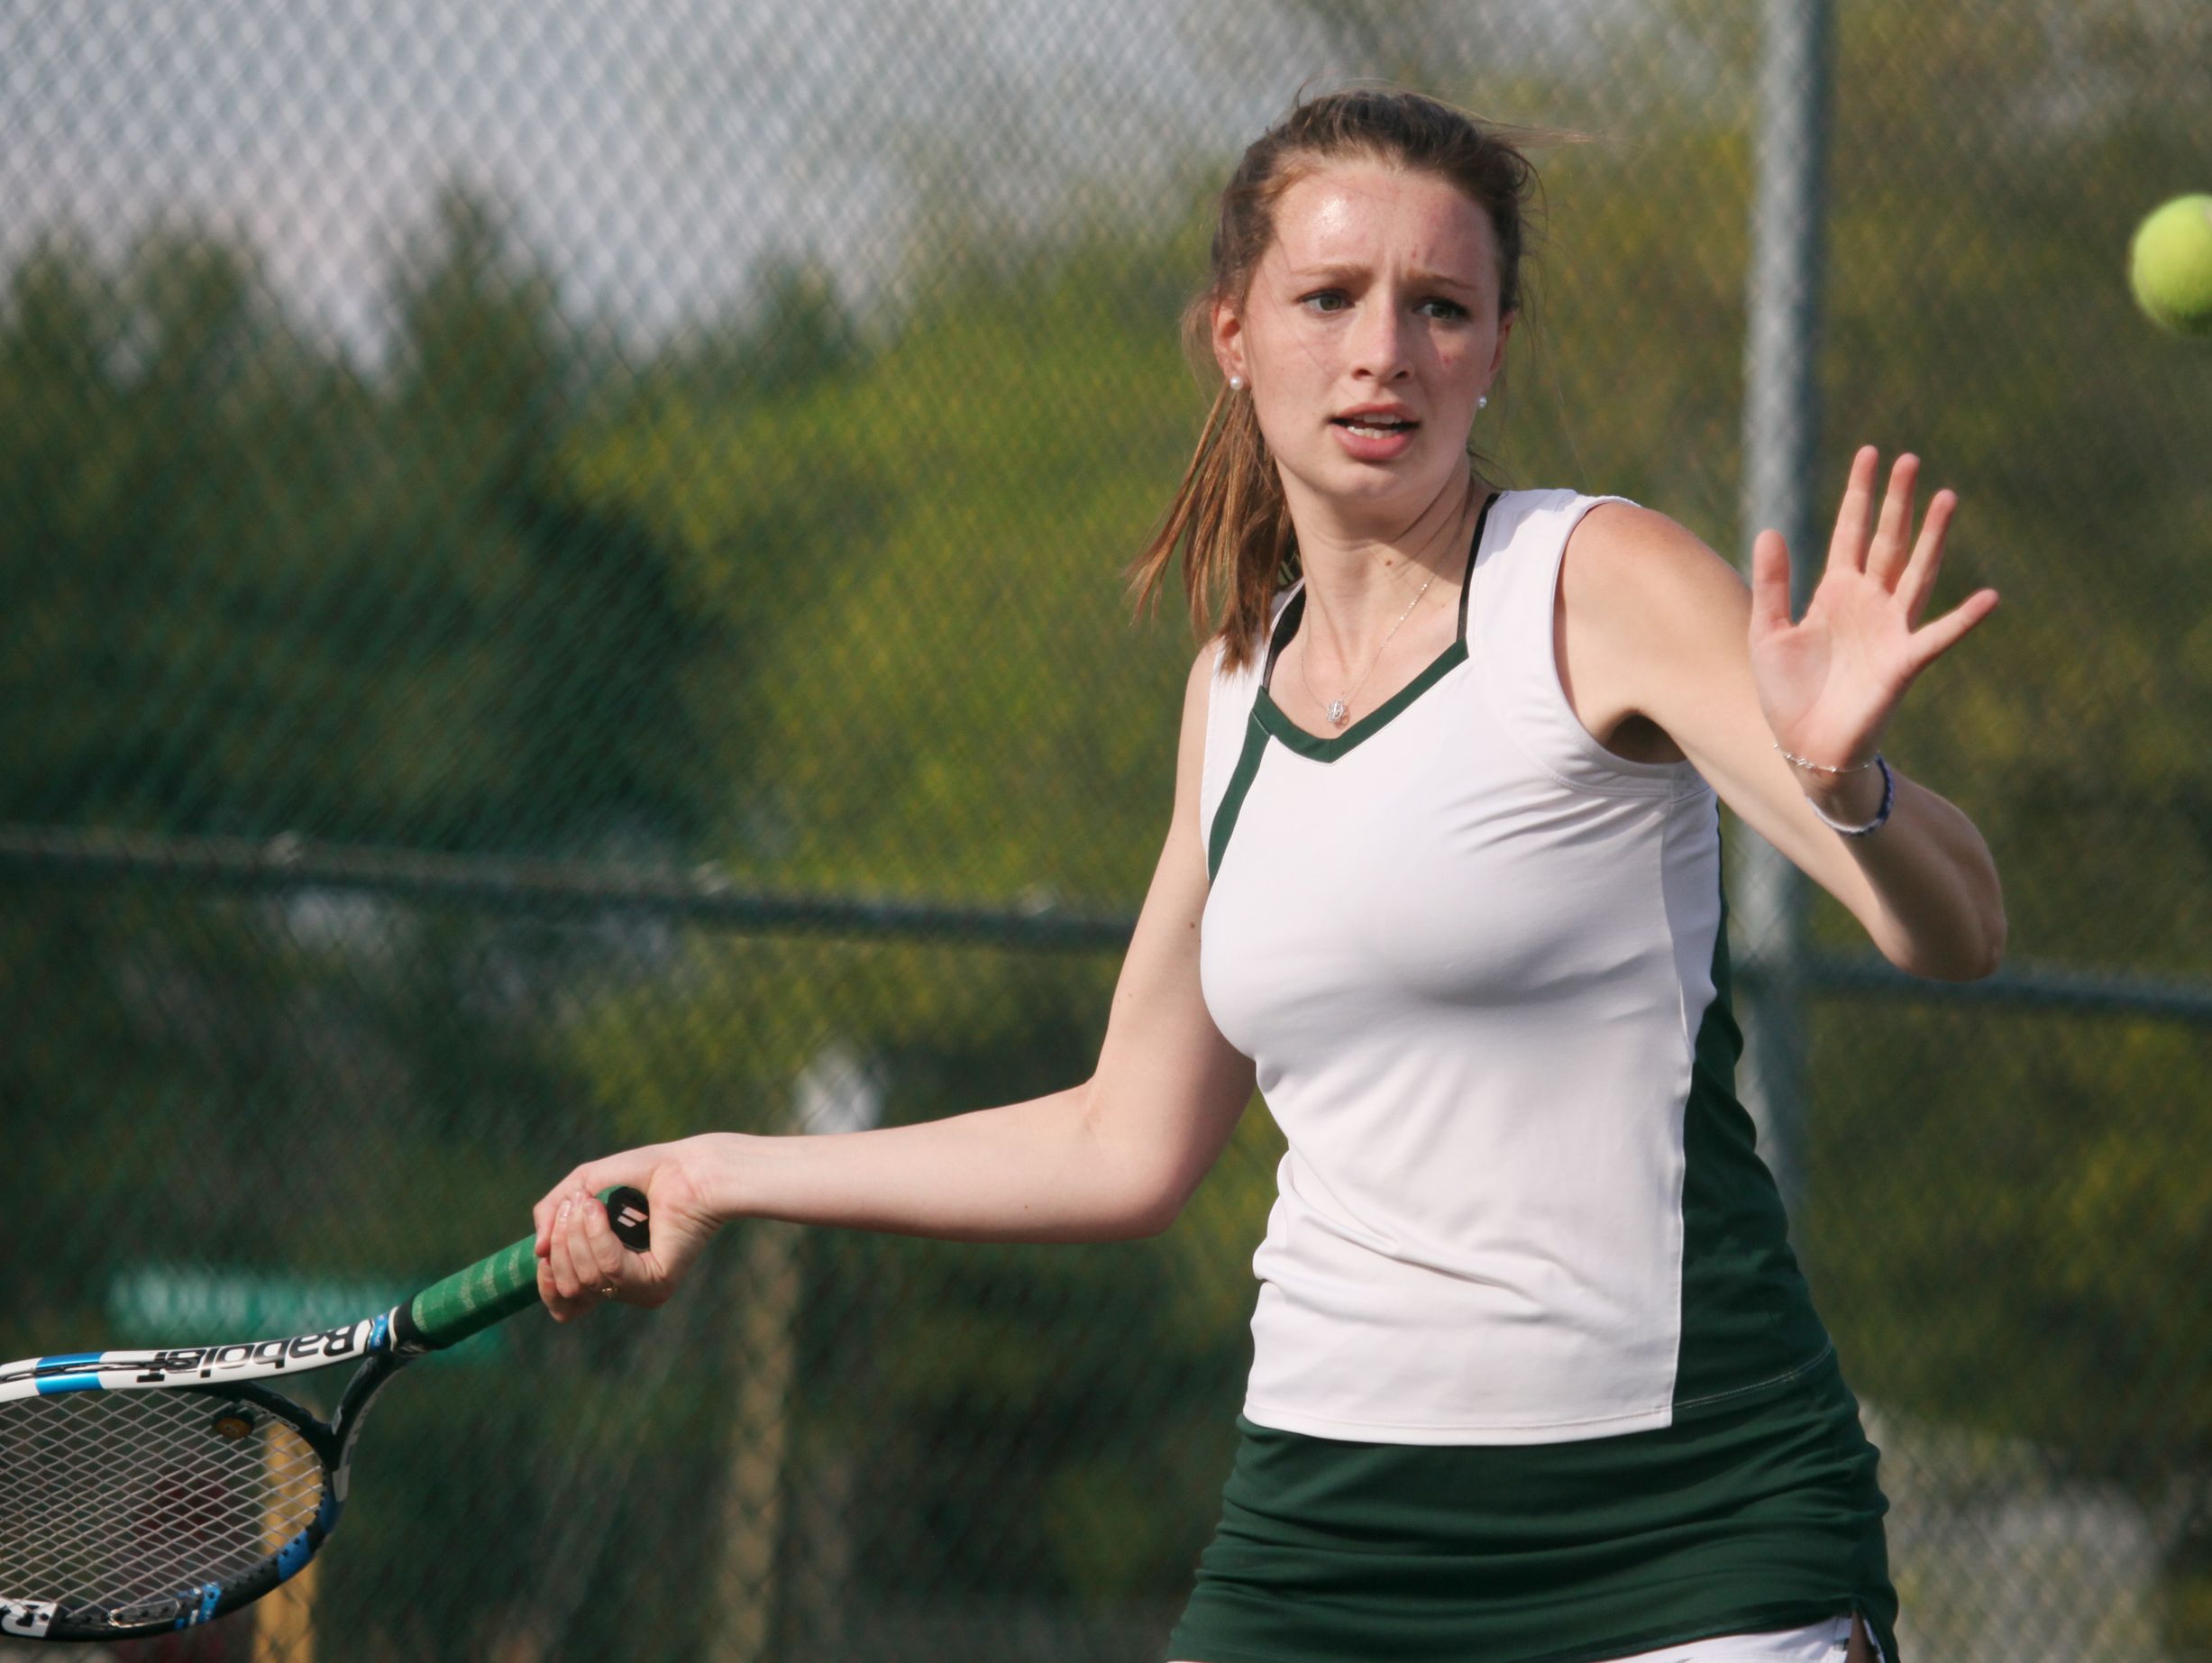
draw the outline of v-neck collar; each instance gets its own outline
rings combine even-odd
[[[1489,513],[1502,493],[1492,492],[1479,511],[1470,546],[1459,602],[1455,640],[1384,704],[1333,736],[1318,736],[1294,724],[1274,700],[1268,688],[1277,658],[1296,631],[1304,610],[1305,587],[1303,577],[1278,617],[1253,706],[1253,719],[1295,754],[1325,763],[1336,761],[1387,725],[1439,680],[1468,657],[1467,640],[1468,604]]]

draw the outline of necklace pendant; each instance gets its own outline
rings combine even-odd
[[[1330,702],[1327,708],[1327,715],[1330,722],[1335,726],[1341,726],[1346,724],[1348,712],[1346,701],[1339,699]]]

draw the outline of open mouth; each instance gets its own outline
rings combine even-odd
[[[1369,437],[1382,437],[1411,432],[1419,424],[1409,419],[1378,416],[1361,416],[1332,418],[1335,424],[1356,434]]]

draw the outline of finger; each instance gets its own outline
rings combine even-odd
[[[622,1284],[626,1250],[615,1237],[604,1205],[594,1195],[579,1203],[579,1231],[582,1238],[578,1266],[580,1270],[588,1262],[595,1277],[595,1285],[603,1291],[610,1287],[618,1290]]]
[[[544,1259],[548,1253],[554,1222],[561,1202],[581,1186],[580,1181],[584,1169],[579,1167],[551,1190],[534,1205],[533,1213],[535,1237],[535,1250],[539,1258]]]
[[[595,1196],[582,1192],[575,1196],[564,1227],[568,1262],[579,1284],[578,1296],[589,1303],[602,1296],[599,1292],[607,1284],[600,1275],[589,1234],[588,1220],[599,1205]]]
[[[557,1211],[547,1260],[558,1293],[566,1301],[577,1301],[585,1284],[575,1265],[572,1236],[570,1227],[577,1199],[573,1194],[562,1198]]]
[[[538,1227],[537,1252],[545,1255],[561,1201],[578,1194],[596,1195],[599,1191],[626,1183],[650,1194],[653,1175],[665,1157],[662,1145],[641,1147],[584,1164],[573,1170],[532,1210]]]
[[[562,1297],[555,1284],[550,1262],[541,1257],[536,1264],[536,1281],[540,1298],[551,1317],[557,1321],[566,1321],[573,1312],[569,1302]]]
[[[1867,571],[1887,588],[1894,588],[1909,558],[1919,459],[1908,452],[1897,457],[1867,562]]]
[[[1770,529],[1760,533],[1752,547],[1750,638],[1754,643],[1789,627],[1791,624],[1790,568],[1786,541],[1780,534]]]
[[[578,1195],[567,1226],[570,1265],[582,1286],[580,1292],[587,1302],[596,1302],[613,1296],[607,1290],[619,1284],[623,1249],[614,1238],[604,1206],[594,1194],[586,1193]]]
[[[1917,626],[1942,566],[1944,540],[1958,502],[1957,493],[1944,489],[1932,499],[1919,540],[1895,592],[1904,604],[1908,628]]]
[[[1997,592],[1990,588],[1977,591],[1951,611],[1930,622],[1911,636],[1914,652],[1913,674],[1916,676],[1992,613],[1998,605]]]
[[[1828,556],[1829,568],[1851,571],[1862,570],[1873,509],[1873,489],[1878,450],[1871,444],[1862,446],[1854,453]]]

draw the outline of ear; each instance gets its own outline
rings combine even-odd
[[[1218,299],[1212,306],[1210,334],[1214,355],[1224,378],[1242,378],[1248,387],[1250,379],[1245,358],[1241,316],[1229,303]]]
[[[1504,367],[1508,341],[1518,315],[1517,310],[1501,314],[1496,346],[1485,385],[1494,384]]]

